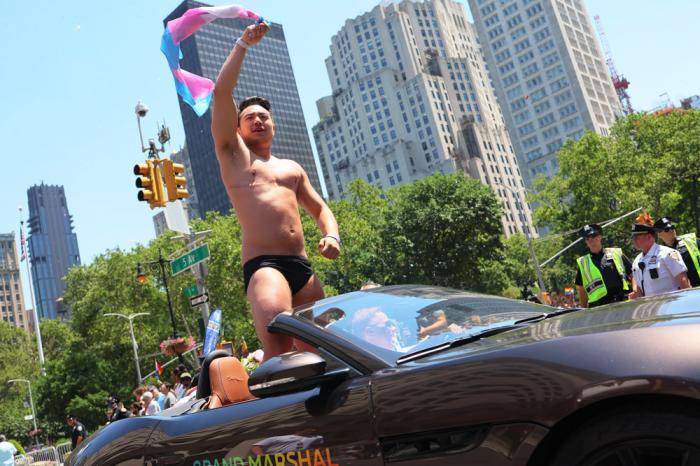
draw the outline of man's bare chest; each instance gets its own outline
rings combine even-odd
[[[279,160],[275,163],[254,161],[246,167],[229,174],[229,180],[228,187],[236,189],[249,188],[247,189],[264,188],[286,188],[296,192],[299,183],[301,178],[300,173],[290,164]]]

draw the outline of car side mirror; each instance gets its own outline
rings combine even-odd
[[[250,392],[256,397],[260,398],[303,391],[317,386],[339,381],[347,377],[349,370],[344,369],[326,372],[326,361],[316,353],[294,351],[273,357],[266,361],[251,374],[248,382]]]

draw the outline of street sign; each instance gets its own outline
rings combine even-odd
[[[170,262],[172,275],[176,275],[209,258],[210,254],[208,245],[206,243],[175,259]]]
[[[183,290],[185,296],[189,298],[196,296],[198,292],[198,288],[196,284],[192,285],[193,286],[188,287]]]
[[[196,296],[190,298],[190,304],[193,308],[199,305],[207,303],[209,300],[208,293],[203,293],[203,294]]]
[[[33,415],[29,414],[24,416],[24,420],[28,421],[33,420]]]

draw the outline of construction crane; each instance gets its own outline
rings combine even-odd
[[[606,60],[606,63],[609,69],[613,84],[619,99],[623,113],[626,115],[633,113],[630,97],[627,91],[629,87],[630,83],[625,77],[618,74],[612,56],[609,44],[603,28],[599,14],[594,17],[596,24],[596,26]]]

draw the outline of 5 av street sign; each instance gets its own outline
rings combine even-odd
[[[206,243],[175,259],[170,262],[172,275],[176,275],[209,258],[210,254],[208,245]]]
[[[195,307],[199,305],[207,303],[209,300],[208,293],[203,293],[203,294],[190,298],[190,306]]]

